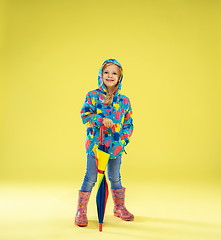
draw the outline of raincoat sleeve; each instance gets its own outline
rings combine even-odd
[[[83,106],[81,110],[81,116],[83,124],[84,124],[89,127],[94,127],[92,126],[99,127],[102,125],[104,117],[105,117],[103,113],[96,113],[95,100],[95,98],[92,92],[88,92],[88,93],[86,96]]]
[[[131,104],[129,98],[128,101],[128,105],[125,115],[123,126],[123,139],[125,142],[125,146],[130,142],[130,138],[133,132],[134,126],[133,126],[132,109]]]

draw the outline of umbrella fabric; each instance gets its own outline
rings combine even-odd
[[[103,124],[100,129],[100,141],[99,146],[95,151],[95,156],[97,165],[98,175],[97,181],[98,185],[97,195],[96,198],[97,208],[99,223],[99,231],[102,231],[102,225],[104,217],[108,195],[109,195],[108,186],[105,175],[105,171],[110,155],[108,154],[108,150],[104,143],[103,142],[103,130],[106,128]],[[113,126],[113,130],[115,133],[115,129]]]

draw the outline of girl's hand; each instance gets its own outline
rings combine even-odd
[[[107,118],[106,117],[103,121],[104,126],[107,127],[112,128],[114,124],[112,120]]]

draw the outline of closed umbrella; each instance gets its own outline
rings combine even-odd
[[[105,171],[110,155],[107,148],[103,142],[103,132],[106,128],[103,124],[100,129],[100,142],[98,147],[95,151],[95,156],[97,165],[98,175],[97,180],[98,186],[96,198],[97,208],[99,223],[99,231],[102,231],[102,225],[104,217],[106,205],[109,193],[108,188],[108,186],[105,175]],[[115,129],[113,126],[113,130],[115,133]]]

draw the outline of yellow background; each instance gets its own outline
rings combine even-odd
[[[84,177],[86,165],[86,155],[84,143],[86,135],[86,128],[81,121],[80,112],[87,92],[97,88],[98,71],[104,61],[109,58],[115,58],[123,65],[124,75],[121,93],[129,97],[133,108],[134,132],[124,155],[121,171],[123,185],[142,184],[147,186],[151,182],[185,183],[190,187],[196,182],[203,188],[204,184],[219,185],[221,178],[221,84],[220,80],[221,48],[221,19],[220,15],[221,7],[220,1],[178,1],[174,0],[144,1],[115,1],[72,1],[64,0],[44,1],[6,0],[1,2],[0,12],[1,18],[1,67],[2,71],[1,86],[1,152],[0,179],[2,184],[20,182],[33,184],[50,182],[55,185],[62,182],[73,184],[79,189]]]

